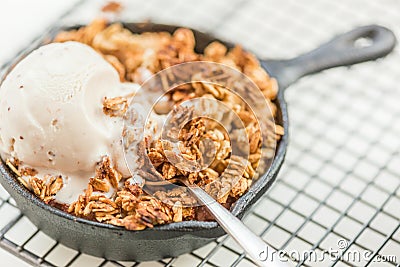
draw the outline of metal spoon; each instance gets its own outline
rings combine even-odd
[[[243,222],[233,215],[200,187],[194,184],[190,184],[184,179],[175,178],[168,181],[168,183],[173,182],[179,182],[183,183],[210,212],[218,223],[225,231],[228,234],[239,244],[258,266],[291,266],[287,263],[280,260],[278,252],[250,230]],[[165,181],[155,182],[146,182],[147,185],[156,185],[165,184]]]

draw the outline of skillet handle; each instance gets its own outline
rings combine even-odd
[[[285,88],[300,78],[306,75],[311,74],[327,69],[339,66],[346,66],[358,63],[377,59],[385,56],[391,52],[395,46],[396,42],[396,38],[392,31],[384,27],[376,25],[370,25],[357,28],[351,31],[338,36],[317,48],[316,49],[292,59],[286,60],[265,60],[261,62],[262,66],[267,70],[269,74],[278,80],[281,88]],[[362,41],[367,42],[362,46]]]

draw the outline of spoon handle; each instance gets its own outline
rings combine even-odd
[[[278,252],[261,239],[260,237],[255,234],[236,217],[232,215],[229,211],[216,201],[201,188],[195,185],[191,185],[187,184],[188,188],[194,193],[201,203],[205,205],[212,214],[221,227],[241,246],[257,265],[262,266],[289,266],[287,263],[280,261]]]

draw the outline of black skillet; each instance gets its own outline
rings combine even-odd
[[[30,192],[18,183],[15,176],[2,161],[0,165],[1,183],[15,200],[18,206],[27,217],[45,233],[67,246],[85,253],[114,260],[128,260],[143,261],[156,260],[167,257],[172,257],[187,253],[207,244],[216,238],[224,235],[224,231],[214,222],[190,221],[159,226],[141,231],[129,231],[122,228],[79,218],[63,212],[42,202]],[[272,77],[277,78],[280,88],[276,102],[278,109],[278,115],[277,122],[285,127],[285,134],[278,145],[275,158],[269,172],[260,177],[252,186],[249,191],[236,202],[230,211],[240,219],[245,213],[270,187],[274,181],[283,162],[288,142],[288,116],[286,104],[284,97],[284,90],[291,84],[303,76],[321,71],[332,67],[350,65],[383,57],[392,51],[396,42],[394,34],[389,30],[380,26],[372,25],[358,28],[345,34],[338,36],[329,42],[308,53],[290,60],[261,60],[262,65]],[[135,33],[165,31],[172,32],[179,27],[167,25],[126,23],[126,27]],[[208,44],[216,39],[207,34],[194,31],[197,43],[196,48],[197,52],[201,52]],[[356,41],[362,38],[370,39],[370,45],[366,47],[355,46]],[[55,35],[55,30],[51,35],[43,38],[43,44]]]

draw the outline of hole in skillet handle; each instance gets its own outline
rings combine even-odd
[[[362,37],[355,40],[354,44],[353,44],[355,48],[359,48],[360,50],[360,48],[369,47],[372,45],[373,45],[373,39],[369,37]]]

